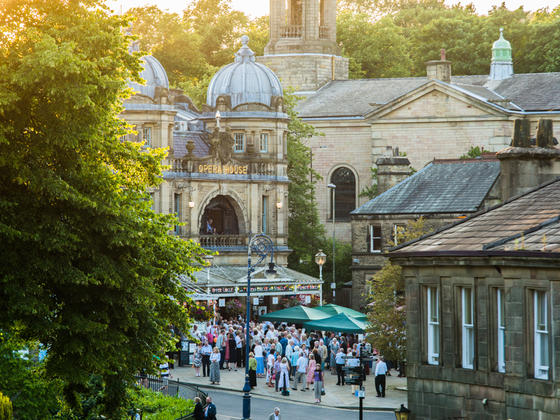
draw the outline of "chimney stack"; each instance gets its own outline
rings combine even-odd
[[[536,146],[544,148],[554,148],[553,135],[553,124],[552,120],[548,119],[541,119],[538,123],[536,138]]]
[[[516,147],[530,147],[530,121],[527,119],[518,119],[514,121],[514,136],[511,143],[511,146]]]
[[[446,60],[445,49],[440,50],[440,60],[435,60],[429,61],[425,63],[426,67],[427,75],[428,79],[432,80],[436,79],[447,83],[451,83],[451,61]]]
[[[398,147],[393,150],[393,156],[380,158],[376,160],[377,170],[377,193],[380,194],[386,191],[407,178],[411,174],[410,161],[405,156],[399,156]]]

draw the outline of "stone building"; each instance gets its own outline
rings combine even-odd
[[[560,360],[558,356],[560,337],[560,290],[558,286],[560,278],[560,177],[491,209],[459,221],[428,236],[400,247],[389,254],[391,261],[402,266],[406,289],[408,402],[412,419],[434,420],[455,418],[476,419],[512,419],[535,420],[560,418],[559,390],[560,378]]]
[[[514,74],[511,45],[501,33],[488,54],[491,67],[489,75],[456,76],[452,75],[452,63],[442,54],[441,59],[426,62],[426,77],[348,80],[348,61],[340,55],[336,42],[336,0],[270,0],[270,41],[263,56],[256,59],[274,70],[286,87],[290,86],[307,98],[298,105],[299,116],[325,134],[310,140],[313,167],[322,177],[316,193],[320,217],[330,236],[332,228],[332,200],[327,184],[337,184],[335,210],[336,238],[350,242],[351,237],[350,212],[367,201],[358,194],[372,183],[371,171],[380,157],[391,156],[396,148],[405,153],[414,168],[419,170],[434,159],[454,159],[466,153],[471,146],[479,146],[490,152],[497,152],[510,144],[512,120],[526,117],[531,123],[531,132],[535,133],[537,121],[542,118],[560,120],[560,73]]]
[[[287,245],[288,223],[287,131],[288,116],[283,109],[283,90],[279,80],[268,67],[255,62],[255,55],[248,45],[248,38],[243,36],[241,49],[236,53],[235,62],[220,69],[213,78],[208,88],[207,103],[201,113],[182,92],[170,89],[165,71],[159,62],[151,56],[143,57],[145,85],[130,83],[136,94],[125,102],[123,117],[136,128],[136,140],[145,142],[146,147],[168,148],[169,153],[164,162],[169,168],[164,173],[164,181],[158,189],[151,192],[154,210],[163,213],[175,213],[182,224],[175,227],[174,234],[184,239],[197,241],[206,249],[217,252],[210,267],[197,273],[198,283],[193,285],[185,278],[185,286],[195,293],[195,298],[222,304],[226,298],[246,296],[247,283],[247,248],[251,234],[262,233],[268,235],[274,243],[274,260],[279,267],[277,279],[267,280],[263,269],[257,269],[254,274],[253,296],[258,300],[253,303],[260,312],[279,305],[278,296],[321,295],[322,286],[319,280],[285,268],[290,250]]]
[[[354,308],[359,309],[365,306],[368,292],[366,284],[377,271],[381,269],[387,260],[386,253],[390,248],[398,244],[397,231],[411,221],[424,217],[426,230],[433,230],[490,207],[500,202],[500,190],[498,180],[500,173],[500,163],[495,154],[489,154],[480,159],[452,160],[435,160],[408,178],[409,160],[404,157],[381,158],[377,160],[379,195],[352,212],[352,293],[351,303]],[[396,181],[406,178],[400,182]]]

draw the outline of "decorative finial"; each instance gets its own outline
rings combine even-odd
[[[504,28],[502,27],[500,27],[500,38],[503,38],[503,34]]]
[[[255,53],[248,47],[249,37],[246,35],[242,35],[241,40],[242,46],[236,54],[236,58],[235,61],[238,62],[254,62],[255,60]]]
[[[249,37],[247,35],[243,35],[241,38],[241,42],[243,46],[247,46],[247,45],[249,41]]]

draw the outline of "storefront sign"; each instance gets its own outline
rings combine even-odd
[[[272,303],[273,305],[277,305],[279,300],[278,297],[272,297]]]
[[[219,304],[219,307],[225,307],[225,299],[222,298],[218,300]]]
[[[304,285],[299,285],[297,286],[297,290],[302,291],[311,291],[318,290],[320,289],[320,285],[316,284],[302,284]]]
[[[310,304],[311,302],[311,297],[310,295],[306,295],[305,298],[305,302],[306,304]]]
[[[251,289],[251,293],[270,292],[286,292],[291,290],[291,286],[289,285],[273,285],[267,286],[269,285],[265,286],[252,286]],[[238,292],[243,294],[247,292],[247,286],[243,286],[238,288]]]
[[[253,305],[255,305],[255,306],[259,304],[259,298],[257,297],[255,298],[253,298]]]
[[[246,175],[248,172],[248,165],[198,165],[198,173],[219,174],[242,174]]]
[[[235,293],[235,287],[214,287],[216,288],[211,288],[210,291],[211,294],[216,294]]]

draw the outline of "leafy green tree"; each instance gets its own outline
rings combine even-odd
[[[369,289],[368,294],[368,318],[370,325],[368,338],[374,347],[389,360],[404,360],[406,356],[406,308],[404,288],[404,280],[401,267],[388,261],[381,270],[377,272],[367,284]],[[426,223],[424,217],[409,221],[406,226],[399,227],[397,231],[396,244],[400,244],[410,241],[430,232],[431,228]]]
[[[40,0],[22,0],[7,3],[0,10],[0,31],[5,35],[0,42],[0,247],[0,329],[7,331],[17,325],[23,340],[41,342],[49,351],[45,367],[47,377],[63,381],[66,402],[80,414],[80,393],[86,389],[92,374],[100,375],[103,383],[102,413],[112,418],[120,418],[127,383],[139,369],[152,366],[153,355],[163,355],[163,349],[171,340],[169,324],[186,331],[190,322],[184,305],[190,299],[177,280],[178,273],[189,275],[203,250],[168,234],[176,222],[173,216],[155,214],[151,209],[146,190],[156,188],[161,179],[162,150],[143,149],[141,145],[119,140],[126,132],[125,123],[119,118],[127,80],[139,80],[140,63],[137,54],[130,55],[127,48],[131,40],[124,32],[129,23],[126,17],[113,15],[97,0],[78,2],[47,2]]]
[[[305,142],[310,138],[319,134],[313,126],[302,121],[297,115],[295,108],[297,97],[285,92],[284,96],[286,111],[290,118],[288,126],[287,146],[288,164],[288,176],[290,180],[288,204],[289,214],[289,229],[288,244],[293,251],[288,258],[289,266],[295,269],[301,269],[308,273],[317,273],[319,269],[315,269],[314,264],[303,264],[299,261],[312,261],[315,254],[324,245],[324,228],[320,222],[315,197],[315,181],[320,180],[320,175],[311,168],[311,151]]]

